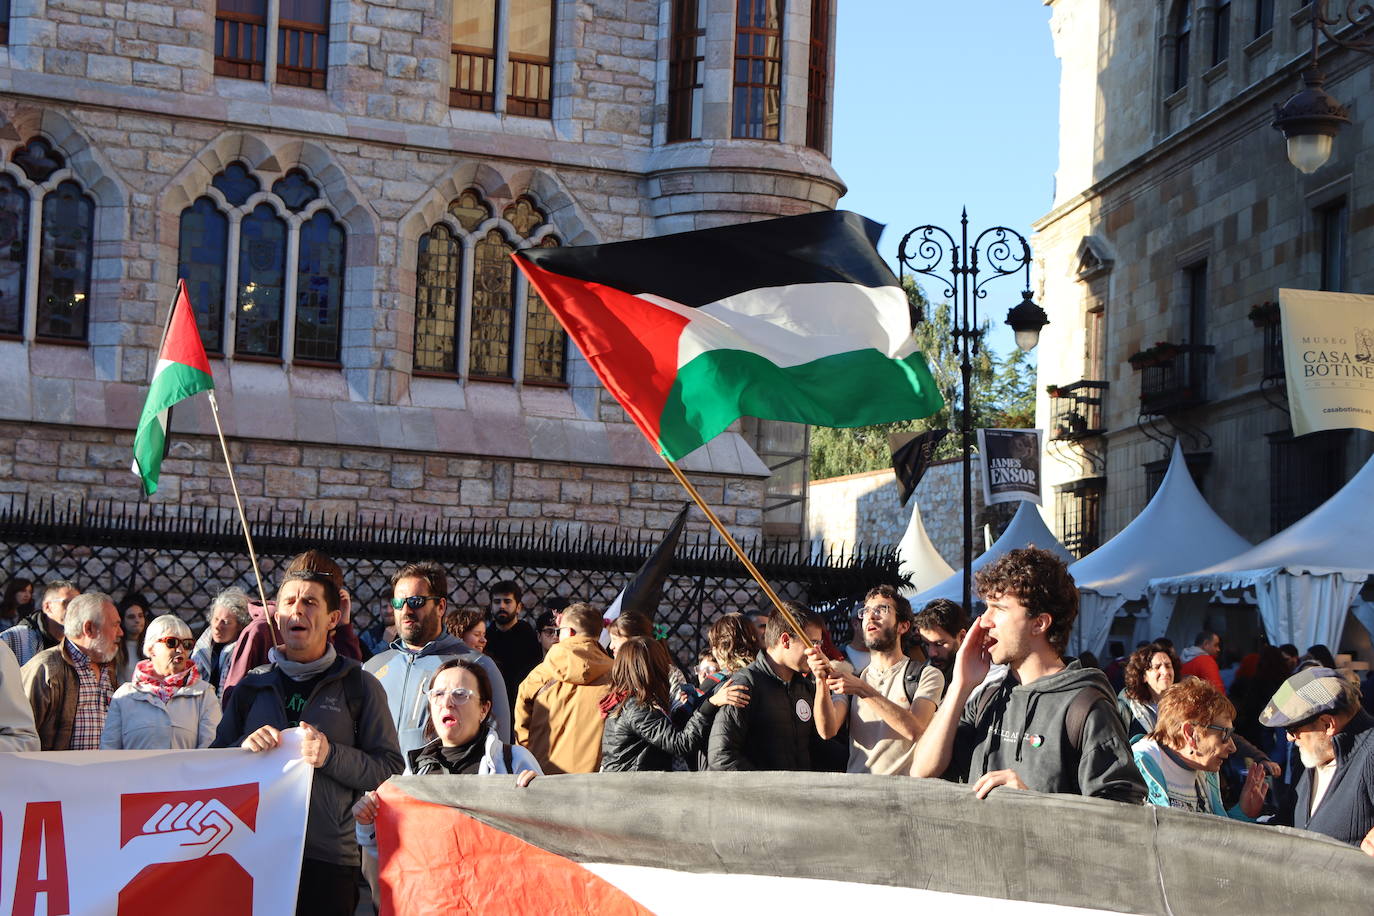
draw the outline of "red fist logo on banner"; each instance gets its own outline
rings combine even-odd
[[[259,797],[256,783],[196,791],[126,794],[121,797],[121,849],[127,848],[148,864],[119,892],[118,916],[132,916],[160,910],[168,900],[180,898],[188,888],[195,888],[196,908],[203,912],[226,916],[251,916],[253,905],[253,877],[227,852],[216,852],[232,835],[255,832]]]

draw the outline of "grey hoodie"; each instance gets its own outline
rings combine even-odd
[[[960,719],[953,756],[946,777],[972,783],[985,773],[1005,769],[1014,770],[1027,787],[1033,791],[1091,796],[1138,804],[1145,799],[1145,785],[1136,767],[1107,677],[1099,669],[1082,667],[1076,659],[1066,659],[1067,668],[1022,686],[1009,671],[1000,683],[989,686],[981,701],[967,703]],[[1101,694],[1087,714],[1078,748],[1067,734],[1065,722],[1071,704],[1083,689]]]
[[[510,741],[511,716],[505,686],[498,668],[490,658],[477,652],[459,639],[446,632],[442,633],[418,652],[407,651],[399,639],[392,643],[392,648],[374,656],[365,663],[364,670],[374,675],[381,683],[386,693],[390,714],[397,731],[403,756],[425,745],[432,736],[424,734],[429,718],[428,689],[434,673],[443,662],[454,657],[475,659],[488,674],[492,691],[492,719],[499,737],[504,741]]]

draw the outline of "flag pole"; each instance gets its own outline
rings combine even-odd
[[[271,638],[274,646],[279,643],[279,635],[276,630],[267,601],[249,525],[248,525],[238,489],[220,420],[220,416],[214,390],[207,392],[216,428],[242,529],[246,542],[261,602],[268,625]]]
[[[816,648],[794,616],[785,606],[782,600],[745,553],[740,546],[675,462],[660,453],[661,458],[698,507],[702,510],[714,528],[718,532],[745,567],[751,576],[760,586],[789,626],[807,649]]]

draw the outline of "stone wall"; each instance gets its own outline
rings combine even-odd
[[[325,518],[359,515],[390,518],[398,524],[467,519],[561,523],[571,531],[601,532],[616,528],[645,532],[665,531],[688,497],[670,473],[642,469],[318,445],[251,439],[228,443],[240,494],[248,513],[304,513]],[[31,499],[137,501],[141,495],[139,480],[131,473],[132,433],[73,426],[42,425],[26,427],[0,421],[0,494],[26,495]],[[185,507],[235,507],[219,443],[211,437],[174,435],[155,500]],[[762,522],[763,481],[695,475],[694,485],[726,524],[742,537],[758,536]],[[691,514],[687,532],[704,534],[710,527],[698,511]]]
[[[913,506],[920,507],[922,522],[933,545],[953,569],[962,568],[962,465],[954,458],[931,465],[905,508],[898,503],[899,489],[891,469],[811,481],[808,502],[808,531],[813,543],[847,547],[898,544],[905,533]],[[975,460],[973,470],[974,557],[982,553],[986,546],[984,526],[990,526],[994,540],[1002,532],[1017,504],[999,504],[989,508],[983,503],[980,467]]]

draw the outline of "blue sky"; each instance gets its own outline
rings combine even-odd
[[[1059,72],[1048,25],[1050,9],[1037,0],[841,0],[838,14],[832,159],[849,190],[838,205],[887,225],[880,251],[896,271],[896,248],[905,231],[930,222],[956,234],[961,210],[967,205],[971,235],[993,225],[1005,225],[1030,237],[1032,222],[1050,209],[1057,158],[1057,115]],[[1013,346],[1010,332],[1002,323],[1007,309],[1019,302],[1020,281],[1009,277],[993,281],[979,315],[993,319],[992,348],[1003,353]],[[939,293],[928,279],[922,284],[932,298]]]

